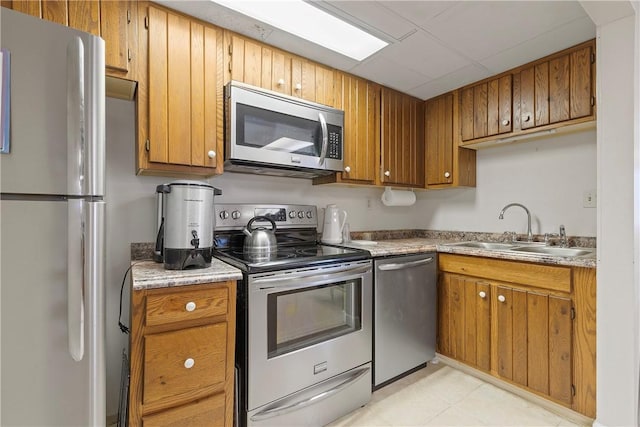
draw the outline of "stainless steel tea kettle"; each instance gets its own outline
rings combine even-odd
[[[242,231],[246,235],[243,246],[243,251],[245,254],[257,256],[267,256],[277,251],[277,242],[275,234],[276,228],[276,224],[274,220],[265,216],[256,216],[250,220]],[[255,228],[252,227],[254,222],[263,221],[271,223],[272,228],[270,231],[265,227],[260,226]]]

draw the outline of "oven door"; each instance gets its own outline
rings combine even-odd
[[[342,159],[343,155],[342,144],[344,112],[333,108],[245,86],[234,82],[229,88],[230,94],[227,114],[230,114],[227,130],[230,134],[228,140],[230,144],[228,156],[232,160],[247,161],[268,164],[333,171],[342,171]]]
[[[370,260],[319,267],[251,275],[248,280],[249,289],[248,316],[248,379],[247,410],[251,410],[372,361],[372,268]]]

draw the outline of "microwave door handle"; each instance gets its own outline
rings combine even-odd
[[[323,165],[325,160],[327,150],[328,142],[328,132],[326,120],[323,114],[319,112],[318,116],[322,131],[322,144],[321,153],[319,161],[319,165]]]

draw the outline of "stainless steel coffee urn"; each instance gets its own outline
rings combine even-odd
[[[222,194],[220,190],[204,182],[183,180],[160,185],[156,189],[157,211],[157,235],[154,256],[155,262],[164,262],[164,268],[172,270],[180,270],[190,268],[202,268],[210,266],[214,243],[214,196]]]

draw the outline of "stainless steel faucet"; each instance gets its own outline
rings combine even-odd
[[[565,226],[560,224],[559,233],[561,243],[561,247],[567,247],[568,245],[567,237],[566,235]]]
[[[527,239],[528,243],[533,241],[533,236],[531,226],[531,216],[530,212],[524,205],[517,203],[511,203],[504,206],[499,215],[499,219],[503,219],[504,218],[504,214],[507,209],[513,206],[517,206],[523,208],[525,211],[527,215]]]

